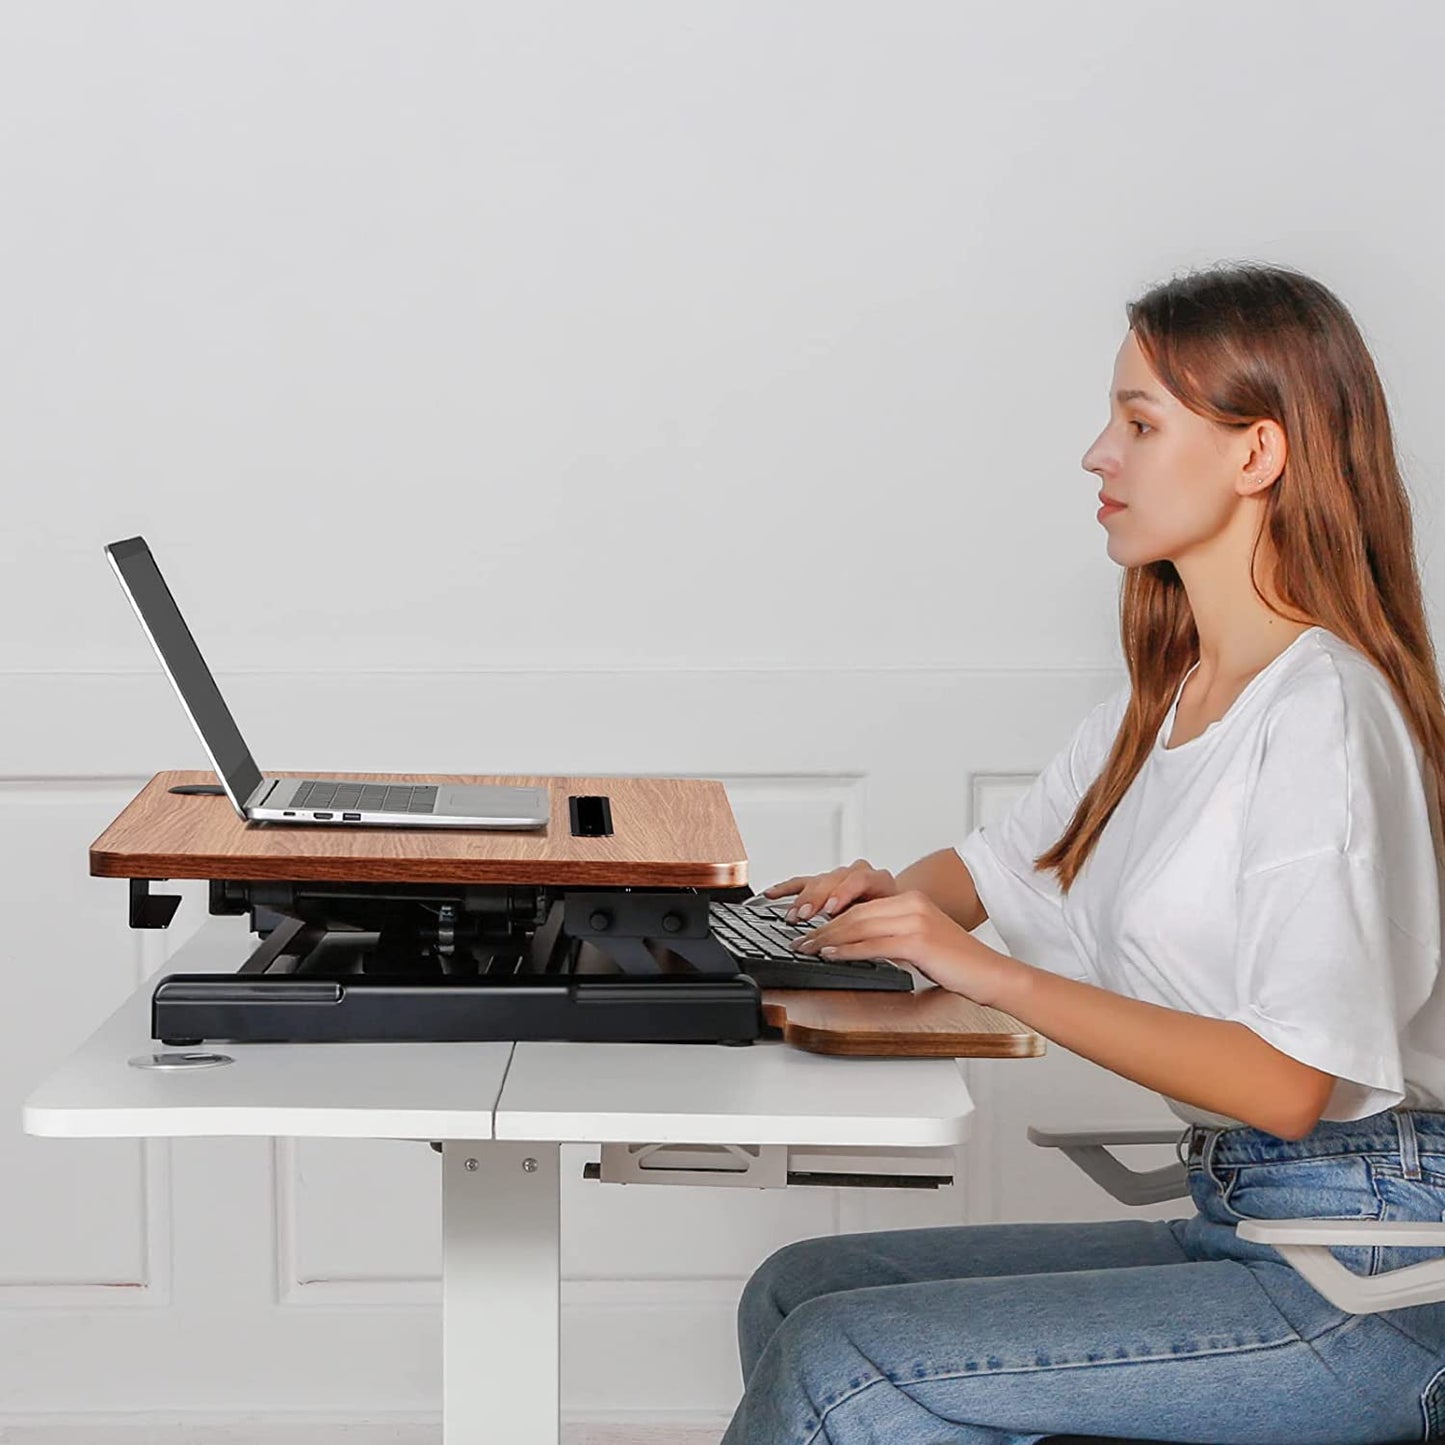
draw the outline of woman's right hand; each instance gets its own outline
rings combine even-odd
[[[805,921],[814,914],[821,913],[834,917],[854,903],[871,899],[894,896],[901,892],[891,872],[873,867],[866,859],[856,859],[853,863],[819,875],[800,875],[775,884],[763,891],[761,896],[772,899],[797,895],[796,900],[785,916],[788,921]]]

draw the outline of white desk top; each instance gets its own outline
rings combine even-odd
[[[495,1124],[497,1139],[574,1142],[657,1142],[924,1146],[951,1145],[966,1137],[973,1104],[956,1061],[936,1058],[852,1058],[812,1054],[774,1039],[741,1046],[631,1043],[519,1042],[498,1106]]]
[[[73,1137],[240,1135],[556,1141],[938,1146],[965,1139],[973,1106],[956,1061],[941,1059],[858,1059],[814,1055],[772,1039],[747,1046],[554,1042],[255,1044],[210,1041],[201,1048],[236,1060],[220,1067],[176,1072],[131,1068],[131,1057],[169,1051],[149,1037],[151,978],[29,1097],[24,1108],[24,1128],[31,1134]],[[171,959],[165,972],[234,972],[253,945],[242,918],[214,918]]]
[[[223,1066],[179,1071],[138,1070],[127,1062],[138,1055],[188,1052],[168,1049],[150,1037],[150,999],[158,974],[142,986],[26,1099],[23,1128],[31,1134],[78,1137],[220,1136],[236,1135],[490,1140],[494,1111],[514,1045],[508,1042],[440,1043],[209,1043],[195,1051],[229,1055],[235,1062]],[[235,972],[257,941],[241,917],[212,917],[169,961],[161,972]]]

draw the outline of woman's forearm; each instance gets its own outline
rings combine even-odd
[[[1282,1138],[1300,1139],[1317,1124],[1333,1085],[1333,1077],[1283,1054],[1241,1023],[1209,1018],[1134,999],[1008,958],[996,995],[988,1001],[1050,1040],[1110,1070],[1180,1102],[1236,1119]]]
[[[980,899],[970,871],[953,848],[947,847],[925,856],[894,876],[901,890],[918,890],[927,896],[944,912],[970,932],[987,920],[987,913]]]

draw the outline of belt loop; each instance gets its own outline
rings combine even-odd
[[[1200,1152],[1200,1164],[1207,1178],[1213,1179],[1213,1157],[1222,1132],[1218,1128],[1208,1127],[1203,1130],[1202,1141]]]
[[[1183,1137],[1181,1162],[1187,1166],[1192,1162],[1197,1162],[1202,1149],[1202,1142],[1205,1131],[1202,1126],[1197,1123],[1191,1123]]]
[[[1419,1154],[1418,1138],[1412,1115],[1408,1109],[1398,1107],[1394,1112],[1399,1139],[1403,1178],[1411,1180],[1419,1180],[1423,1178]]]
[[[1188,1168],[1189,1162],[1187,1155],[1193,1135],[1193,1125],[1184,1128],[1175,1143],[1175,1149],[1176,1159],[1182,1167]]]

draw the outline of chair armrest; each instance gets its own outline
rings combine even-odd
[[[1066,1147],[1090,1145],[1175,1143],[1179,1140],[1186,1126],[1175,1127],[1112,1126],[1083,1130],[1060,1130],[1030,1125],[1026,1132],[1030,1141],[1043,1147]]]
[[[1240,1237],[1272,1245],[1285,1244],[1343,1246],[1378,1244],[1399,1247],[1429,1247],[1445,1249],[1445,1223],[1320,1219],[1293,1219],[1241,1220],[1236,1227]]]
[[[1237,1237],[1270,1246],[1327,1300],[1348,1313],[1364,1314],[1422,1304],[1445,1302],[1445,1257],[1368,1276],[1356,1275],[1338,1262],[1330,1248],[1369,1245],[1445,1249],[1445,1223],[1356,1220],[1283,1219],[1279,1220],[1242,1220],[1236,1224]],[[1177,1142],[1181,1129],[1116,1126],[1085,1130],[1060,1130],[1028,1126],[1027,1137],[1041,1147],[1057,1147],[1111,1195],[1125,1204],[1146,1204],[1188,1194],[1188,1170],[1178,1163],[1147,1172],[1130,1169],[1108,1152],[1106,1145]]]
[[[1057,1147],[1092,1179],[1120,1202],[1130,1205],[1144,1205],[1184,1196],[1189,1193],[1188,1172],[1184,1165],[1176,1162],[1150,1171],[1133,1170],[1109,1152],[1105,1145],[1178,1143],[1185,1128],[1181,1126],[1176,1128],[1113,1126],[1090,1130],[1059,1130],[1029,1126],[1026,1133],[1030,1141],[1043,1147]]]
[[[1238,1237],[1271,1246],[1322,1295],[1338,1307],[1355,1315],[1445,1301],[1445,1257],[1368,1276],[1357,1275],[1345,1268],[1330,1251],[1330,1246],[1380,1245],[1445,1249],[1445,1223],[1399,1222],[1352,1220],[1283,1219],[1279,1220],[1242,1220],[1235,1226]]]

